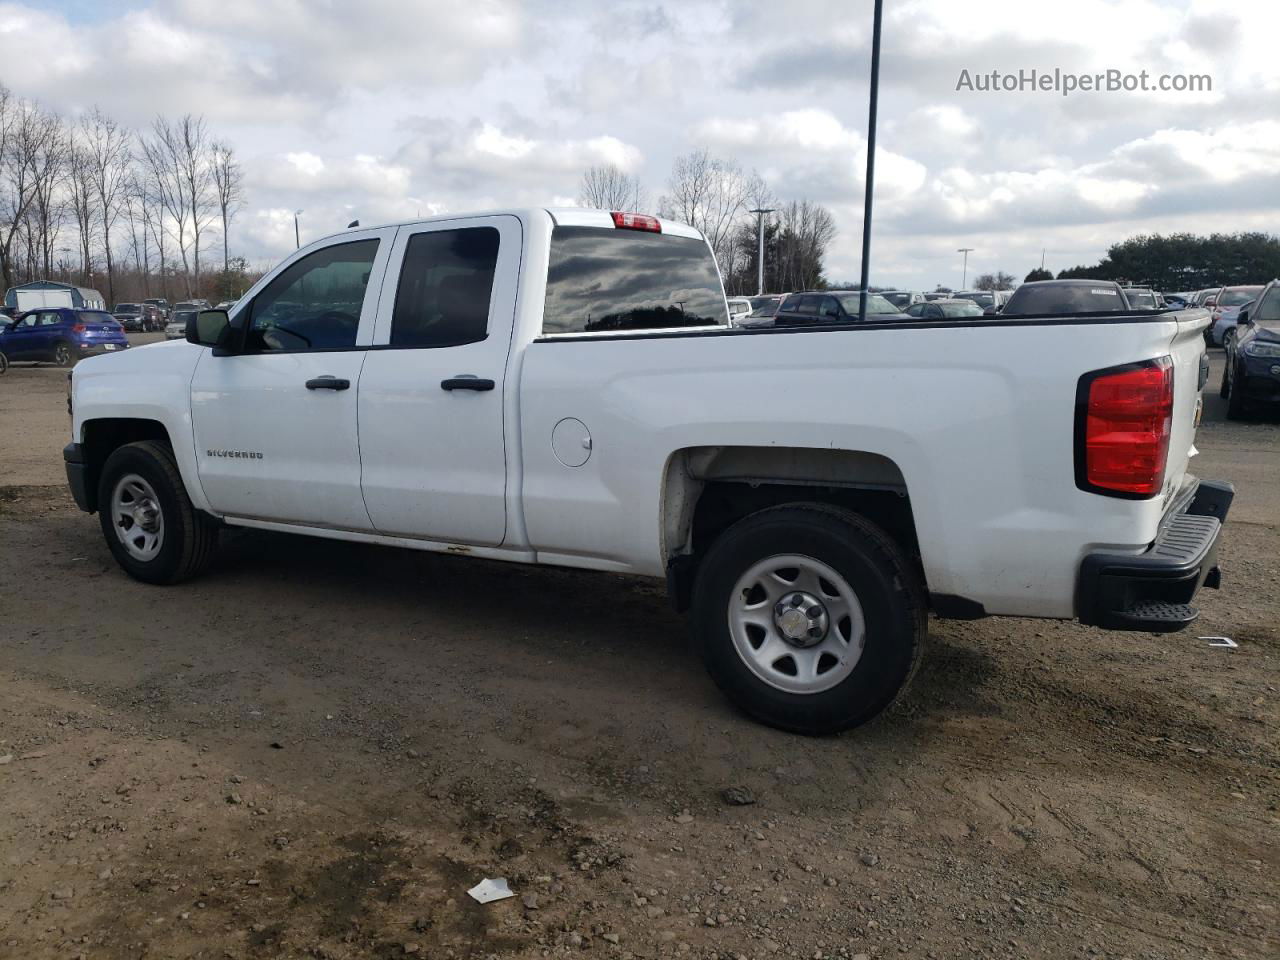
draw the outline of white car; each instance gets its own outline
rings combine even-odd
[[[900,693],[920,659],[929,611],[952,619],[1000,615],[1076,619],[1108,629],[1177,630],[1195,619],[1194,593],[1219,579],[1215,552],[1232,489],[1188,474],[1205,374],[1204,311],[1006,321],[983,318],[731,328],[715,260],[706,240],[691,227],[642,215],[575,209],[526,209],[354,229],[303,247],[257,282],[232,313],[203,312],[187,340],[81,362],[69,381],[73,437],[63,455],[77,504],[97,514],[116,562],[135,579],[166,585],[204,569],[223,525],[502,560],[665,578],[678,608],[689,609],[701,654],[714,680],[738,706],[768,724],[813,734],[847,729],[880,714]]]
[[[749,298],[741,297],[729,297],[727,301],[730,323],[736,325],[751,314],[753,310],[752,302]]]
[[[165,340],[185,339],[188,320],[198,311],[190,310],[176,310],[171,320],[164,327]]]

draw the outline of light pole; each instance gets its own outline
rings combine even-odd
[[[304,211],[302,210],[296,210],[294,215],[295,231],[295,242],[296,248],[300,248],[300,238],[298,218]]]
[[[757,208],[747,211],[758,215],[758,286],[757,297],[764,294],[764,266],[763,262],[764,250],[763,217],[767,214],[774,212],[774,208]]]
[[[866,318],[874,173],[880,57],[880,46],[883,0],[874,0],[871,70],[870,80],[866,169],[859,308],[859,322],[865,322]]]
[[[967,275],[967,255],[975,249],[973,248],[958,248],[956,252],[960,252],[964,255],[962,273],[962,281],[961,290],[966,289]]]

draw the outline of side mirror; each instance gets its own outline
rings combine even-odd
[[[996,307],[992,306],[989,306],[984,308],[982,312],[984,316],[992,316],[996,315],[998,311]]]
[[[218,310],[205,310],[197,313],[188,320],[185,333],[186,340],[194,344],[213,348],[216,355],[228,355],[235,352],[233,343],[235,330],[226,311]]]

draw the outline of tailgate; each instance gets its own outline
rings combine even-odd
[[[1203,332],[1211,321],[1207,311],[1196,309],[1177,313],[1177,328],[1168,350],[1174,362],[1174,405],[1164,489],[1166,502],[1182,487],[1190,459],[1194,454],[1194,442],[1201,411],[1201,392],[1208,375],[1208,358]]]

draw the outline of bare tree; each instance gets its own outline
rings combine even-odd
[[[132,158],[130,148],[131,134],[96,107],[82,119],[82,131],[90,165],[90,172],[97,202],[108,281],[108,301],[115,302],[115,271],[112,247],[112,231],[122,212],[126,196]]]
[[[591,166],[583,173],[580,185],[579,200],[586,207],[605,210],[640,212],[647,204],[646,194],[637,177],[622,170],[613,164]]]
[[[228,250],[229,226],[244,201],[242,187],[242,171],[231,147],[225,143],[217,142],[213,144],[211,166],[218,207],[221,218],[223,242],[223,274],[227,272],[229,259]]]
[[[66,183],[72,215],[76,223],[81,259],[80,277],[87,277],[91,266],[91,248],[93,244],[95,227],[93,214],[94,210],[93,204],[95,195],[92,172],[92,165],[87,151],[73,138],[69,147]]]
[[[13,97],[7,88],[0,84],[0,276],[6,289],[14,285],[14,241],[23,225],[28,211],[36,196],[36,171],[41,133],[40,115],[34,105]]]
[[[37,110],[34,119],[34,138],[30,145],[33,200],[27,211],[27,226],[29,249],[29,274],[38,272],[47,277],[53,272],[53,251],[66,218],[66,197],[63,188],[67,167],[68,139],[61,118],[55,114]]]
[[[778,219],[777,257],[778,289],[787,290],[811,289],[821,286],[823,279],[823,262],[826,251],[837,232],[834,219],[828,210],[818,204],[803,200],[782,204],[777,213]]]
[[[172,230],[182,262],[183,275],[186,279],[187,297],[192,296],[191,263],[187,254],[189,246],[187,235],[191,230],[191,207],[187,201],[187,181],[184,175],[184,139],[178,124],[171,123],[162,116],[158,116],[151,124],[151,137],[140,137],[140,148],[156,203],[160,208],[159,220],[163,228]]]
[[[700,230],[706,237],[722,266],[730,259],[733,232],[750,198],[763,192],[764,188],[757,174],[744,172],[735,161],[713,157],[702,147],[676,159],[668,185],[669,192],[661,199],[659,207],[660,214],[689,224]]]

